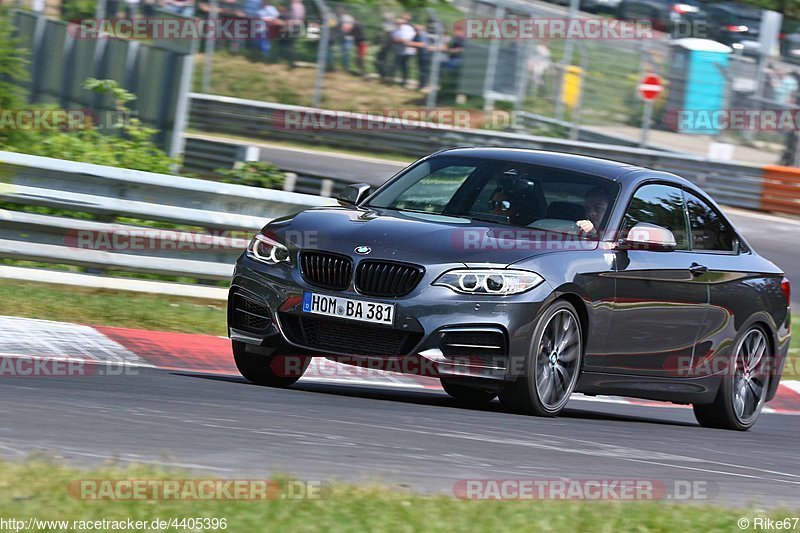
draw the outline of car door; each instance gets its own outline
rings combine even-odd
[[[625,237],[630,229],[638,223],[654,224],[669,229],[675,235],[676,247],[675,251],[653,251],[645,249],[616,250],[614,259],[615,295],[612,305],[611,324],[604,372],[656,375],[673,375],[679,365],[691,364],[699,329],[705,318],[708,305],[708,286],[693,270],[693,262],[688,243],[689,238],[683,193],[680,188],[664,183],[647,183],[638,188],[629,203],[619,231],[620,237]]]
[[[690,245],[696,262],[704,272],[695,279],[705,282],[709,289],[709,308],[706,318],[701,325],[692,366],[683,370],[685,375],[702,375],[719,371],[725,362],[721,360],[711,360],[721,352],[729,352],[737,331],[736,319],[741,321],[751,316],[760,309],[761,301],[756,295],[764,291],[763,280],[756,272],[746,272],[740,254],[741,247],[738,236],[723,215],[709,201],[690,191],[684,191],[690,230]]]

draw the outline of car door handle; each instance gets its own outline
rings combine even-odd
[[[708,267],[699,264],[694,261],[689,268],[689,270],[694,277],[700,276],[708,272]]]

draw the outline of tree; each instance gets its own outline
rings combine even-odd
[[[0,5],[0,111],[14,112],[21,109],[25,101],[25,93],[24,84],[30,79],[27,68],[28,62],[28,51],[22,47],[20,40],[13,37],[14,29],[8,8]],[[27,137],[27,133],[13,128],[0,128],[0,149],[23,142]]]

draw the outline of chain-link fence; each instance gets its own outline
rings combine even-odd
[[[147,6],[154,4],[201,19],[211,18],[264,24],[262,33],[241,38],[206,39],[201,48],[205,55],[202,75],[196,87],[202,91],[295,104],[370,112],[399,107],[521,111],[510,126],[546,134],[579,138],[580,127],[631,142],[647,115],[637,88],[645,74],[658,74],[665,82],[665,90],[652,106],[653,127],[680,133],[713,136],[715,140],[778,147],[794,142],[780,129],[675,128],[674,115],[682,110],[696,111],[793,109],[798,91],[797,66],[746,55],[740,50],[726,51],[727,59],[716,62],[698,83],[692,60],[683,61],[680,42],[654,30],[642,35],[576,39],[544,34],[531,37],[475,36],[464,30],[470,21],[569,21],[567,11],[555,11],[552,5],[514,0],[461,0],[455,3],[416,9],[319,0],[144,0],[134,16],[147,16]],[[236,71],[237,85],[227,82],[234,70],[248,70],[245,62],[227,66],[233,56],[249,60],[253,64],[272,63],[282,68],[257,70],[249,78]],[[614,19],[579,14],[581,21],[602,20],[610,24]],[[258,85],[274,88],[262,95],[248,88]],[[109,6],[115,0],[99,0]],[[226,88],[217,92],[219,81]]]

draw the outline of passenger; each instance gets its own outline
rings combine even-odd
[[[585,212],[587,219],[577,221],[576,223],[584,233],[590,234],[599,228],[604,218],[609,205],[609,200],[606,191],[600,187],[595,187],[587,192],[585,197],[584,204]]]

